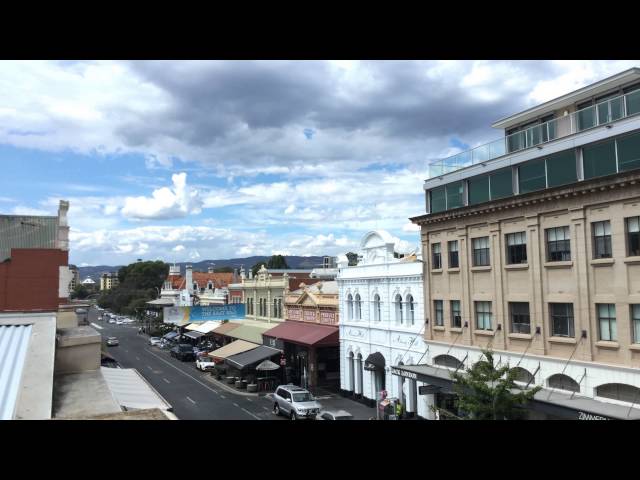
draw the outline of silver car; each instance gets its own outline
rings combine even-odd
[[[317,415],[322,407],[315,399],[310,392],[303,388],[292,385],[281,385],[276,390],[274,394],[274,406],[273,410],[274,414],[278,415],[282,414],[288,416],[291,420],[306,419],[315,419]]]

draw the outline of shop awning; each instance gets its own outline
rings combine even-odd
[[[363,368],[366,370],[380,370],[385,368],[386,362],[384,358],[381,353],[377,352],[369,355],[366,360]]]
[[[267,331],[271,329],[271,325],[252,325],[242,324],[225,334],[230,337],[251,342],[258,344],[263,344],[262,334]]]
[[[174,300],[170,299],[162,298],[146,302],[147,305],[158,306],[173,306],[174,304]]]
[[[195,331],[185,332],[184,336],[195,340],[205,335],[204,334],[199,332],[197,332]]]
[[[171,340],[180,335],[176,332],[172,331],[164,335],[162,338],[169,340]]]
[[[227,334],[234,329],[239,327],[240,325],[241,324],[230,322],[225,322],[227,323],[223,323],[218,327],[211,331],[211,333],[223,335]]]
[[[192,324],[190,330],[196,331],[205,334],[211,333],[214,330],[221,326],[221,321],[206,321],[208,322],[196,323]]]
[[[288,342],[310,346],[339,346],[339,331],[338,327],[305,323],[292,321],[286,321],[276,327],[264,332],[265,336],[281,339]]]
[[[167,411],[172,411],[172,406],[134,369],[121,369],[101,367],[102,374],[111,392],[120,406],[127,410],[157,408]]]
[[[276,355],[281,354],[280,350],[262,345],[249,351],[231,356],[226,358],[225,363],[237,368],[242,369],[246,367],[262,361]]]
[[[199,324],[195,323],[191,323],[184,328],[189,331],[194,331],[198,329],[199,328]]]
[[[257,344],[241,340],[236,340],[220,348],[209,353],[208,356],[219,360],[223,360],[231,356],[251,350],[256,348],[259,346]]]

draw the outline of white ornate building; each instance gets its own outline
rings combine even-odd
[[[340,321],[341,391],[373,405],[380,391],[385,389],[390,397],[398,397],[408,413],[415,413],[424,418],[428,417],[426,403],[418,401],[416,381],[391,375],[391,367],[404,364],[413,365],[425,362],[423,356],[426,348],[423,340],[424,326],[423,291],[423,265],[420,254],[398,252],[393,237],[385,231],[373,231],[365,234],[361,241],[357,266],[349,266],[345,256],[341,256],[338,263],[339,273],[337,277],[340,307]]]

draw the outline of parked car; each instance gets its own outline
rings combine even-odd
[[[118,346],[119,344],[119,342],[117,338],[115,337],[108,337],[106,342],[107,346]]]
[[[158,346],[162,343],[162,339],[159,337],[151,337],[149,340],[149,345],[154,346]]]
[[[322,411],[318,414],[317,419],[320,420],[352,420],[353,416],[349,412],[342,410],[336,411]]]
[[[116,320],[112,318],[111,317],[108,321],[109,324],[115,324],[116,322]]]
[[[274,405],[273,412],[277,415],[283,414],[287,416],[292,420],[305,419],[314,420],[322,407],[315,399],[309,391],[301,387],[290,384],[278,386],[273,396],[274,400]]]
[[[207,371],[212,369],[215,368],[215,364],[212,358],[205,355],[198,357],[196,361],[196,368],[197,368],[202,371]]]
[[[195,360],[195,356],[193,352],[193,347],[189,344],[179,344],[172,348],[171,348],[170,352],[171,356],[178,359],[182,361]]]

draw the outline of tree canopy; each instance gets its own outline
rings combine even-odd
[[[458,397],[458,407],[464,418],[482,420],[504,420],[520,418],[523,412],[522,407],[533,398],[536,392],[540,390],[539,386],[524,391],[514,382],[518,375],[518,370],[507,365],[499,366],[494,363],[494,354],[489,350],[484,350],[481,359],[474,364],[464,372],[456,372],[451,376],[455,380],[454,389]]]
[[[273,255],[267,262],[263,261],[256,263],[252,268],[252,273],[254,277],[260,269],[263,264],[268,269],[289,269],[289,267],[284,256],[280,255]]]

